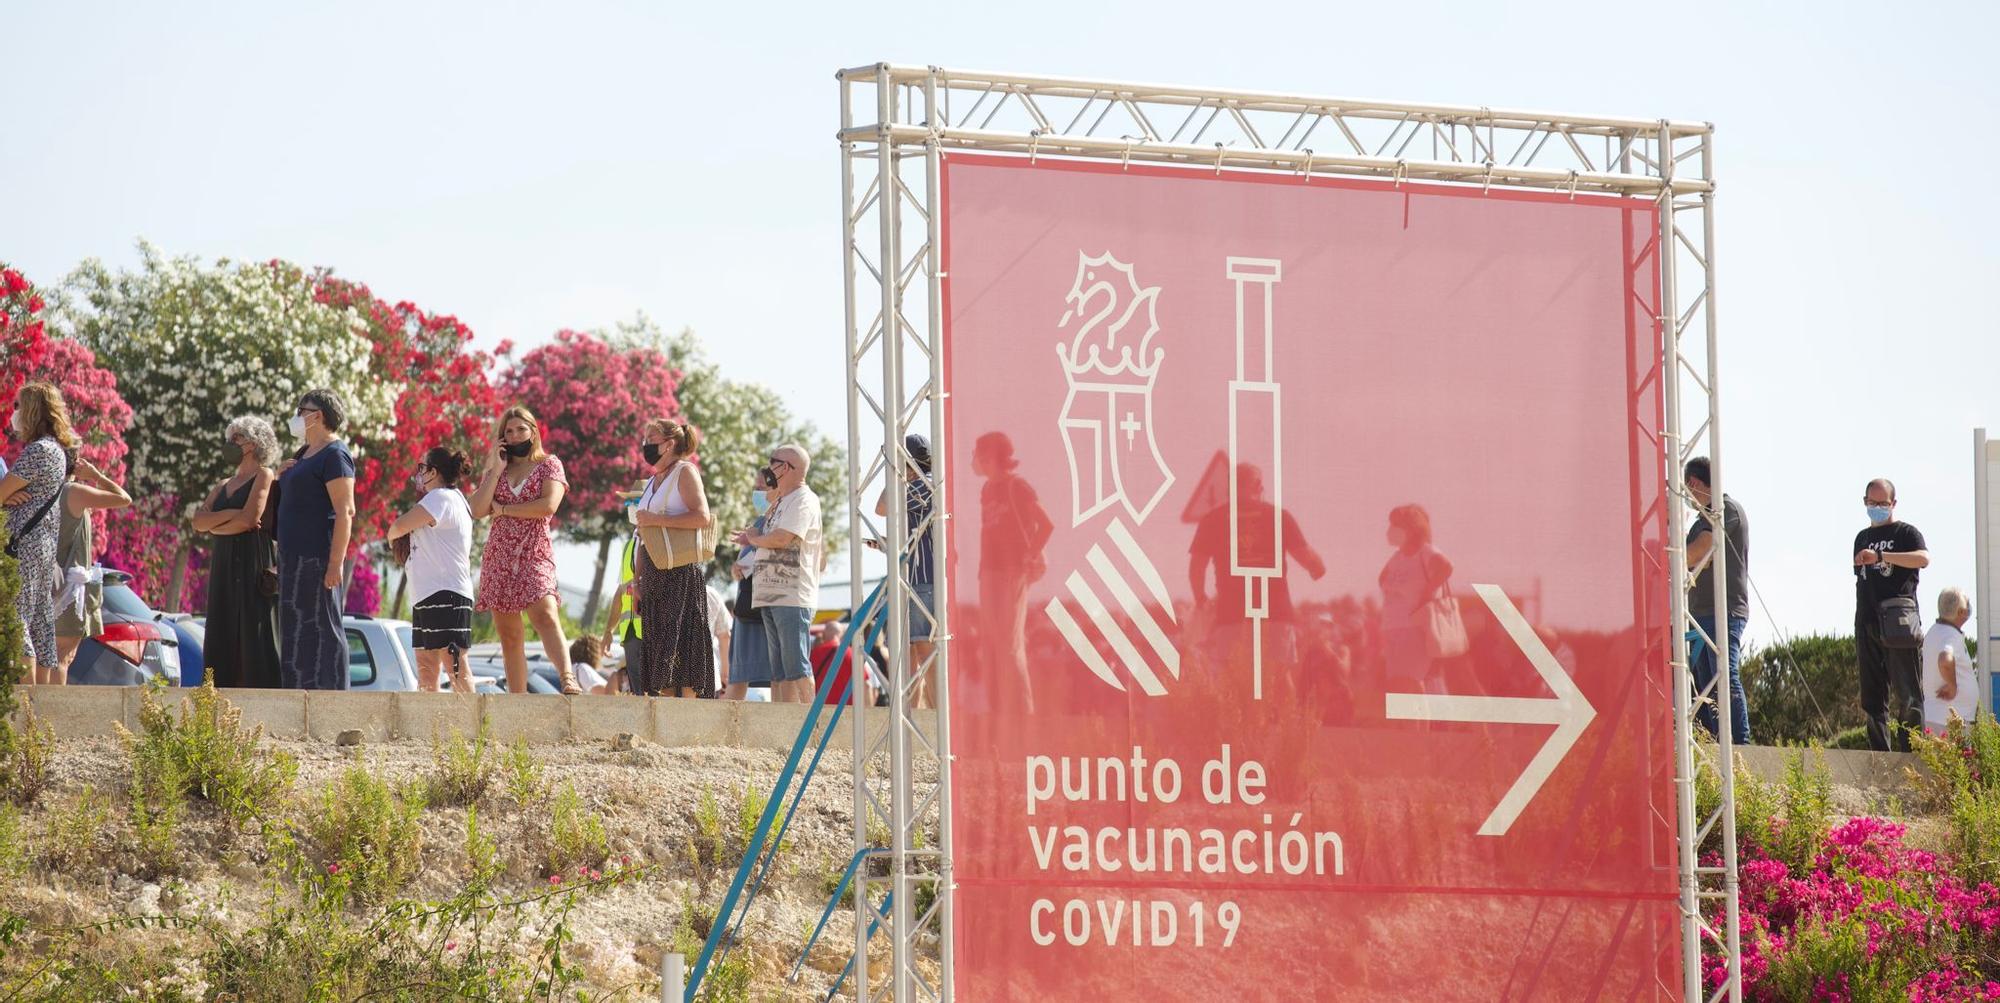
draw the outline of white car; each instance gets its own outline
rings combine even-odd
[[[408,621],[349,614],[343,620],[348,647],[349,687],[351,691],[405,692],[418,690],[415,666],[412,627]]]

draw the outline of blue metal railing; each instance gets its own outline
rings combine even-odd
[[[723,900],[684,990],[684,1002],[693,1003],[700,985],[716,955],[727,931],[733,944],[734,936],[769,871],[779,841],[769,841],[770,853],[764,852],[780,807],[789,793],[807,744],[812,740],[820,715],[838,673],[830,670],[820,685],[799,734],[776,781],[742,861]],[[857,628],[846,633],[835,652],[834,666],[845,663],[854,634],[863,626],[873,624],[884,586],[879,584],[858,608],[853,619]],[[783,822],[788,827],[847,702],[845,698],[836,707]],[[738,911],[738,904],[755,870],[757,874],[756,885]],[[875,627],[864,639],[863,651],[869,650],[880,629]],[[852,693],[853,679],[861,673],[850,669],[846,696]]]

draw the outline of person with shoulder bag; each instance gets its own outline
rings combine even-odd
[[[632,513],[637,540],[634,581],[629,586],[645,629],[640,672],[630,676],[635,694],[707,698],[716,695],[712,664],[714,639],[709,630],[707,564],[714,556],[714,519],[709,510],[699,472],[691,461],[699,434],[688,424],[657,418],[644,424],[641,452],[652,476]]]
[[[1922,729],[1923,696],[1920,690],[1920,651],[1925,636],[1916,596],[1920,570],[1930,563],[1924,537],[1916,527],[1895,519],[1896,492],[1893,483],[1884,478],[1868,482],[1863,500],[1871,524],[1855,536],[1853,561],[1857,598],[1855,635],[1862,704],[1870,748],[1877,751],[1909,751],[1908,731]]]
[[[23,385],[14,402],[10,431],[16,441],[25,444],[16,461],[0,481],[0,505],[5,507],[8,527],[7,554],[17,559],[19,585],[14,609],[24,628],[24,655],[33,668],[31,682],[54,685],[63,679],[55,636],[58,520],[53,516],[79,446],[61,392],[51,383],[36,381]]]
[[[723,696],[731,700],[762,700],[770,698],[769,686],[775,679],[765,633],[763,611],[754,606],[756,547],[741,546],[731,569],[734,582],[730,609],[735,619],[730,642],[730,672]],[[772,484],[769,468],[762,468],[756,473],[751,497],[754,517],[750,533],[760,535],[766,531],[770,505],[768,489]],[[757,687],[756,696],[751,693],[753,685]]]

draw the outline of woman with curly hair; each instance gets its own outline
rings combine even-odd
[[[8,538],[6,550],[17,559],[20,584],[14,605],[24,627],[24,655],[33,668],[33,683],[56,684],[62,677],[55,637],[58,518],[54,510],[76,459],[78,445],[61,392],[51,383],[36,381],[23,385],[14,402],[10,431],[16,441],[25,444],[19,456],[0,482],[0,506],[7,508]]]
[[[232,421],[226,426],[222,458],[232,471],[191,519],[194,530],[213,536],[208,583],[205,662],[217,687],[276,688],[279,684],[278,620],[276,558],[269,511],[276,474],[271,465],[279,451],[272,425],[262,417],[244,416]]]

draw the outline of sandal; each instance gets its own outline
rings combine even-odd
[[[573,670],[560,674],[560,690],[562,694],[567,696],[582,695],[583,691],[577,682]]]

